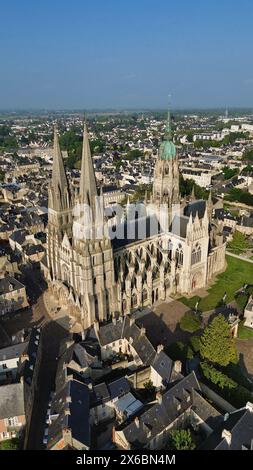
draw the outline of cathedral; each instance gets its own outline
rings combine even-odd
[[[115,316],[128,314],[135,310],[147,307],[176,295],[190,295],[199,289],[207,287],[216,274],[225,269],[225,245],[220,222],[213,217],[213,202],[210,194],[208,201],[196,200],[193,193],[189,201],[181,197],[179,186],[179,168],[176,148],[172,139],[170,117],[168,113],[164,137],[160,144],[154,172],[153,190],[137,207],[129,202],[121,210],[120,216],[108,217],[102,189],[98,192],[91,154],[86,121],[84,125],[80,183],[78,190],[74,190],[66,175],[57,130],[54,131],[54,155],[52,176],[49,186],[48,207],[47,261],[49,286],[61,303],[67,306],[71,314],[80,317],[83,327],[87,328],[96,321],[101,322]]]

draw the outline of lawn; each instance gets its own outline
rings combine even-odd
[[[191,308],[195,307],[197,301],[199,300],[198,309],[204,312],[216,308],[223,297],[225,292],[227,293],[226,304],[234,300],[234,293],[246,283],[251,284],[253,280],[253,264],[230,256],[226,256],[227,264],[227,270],[217,276],[215,284],[208,289],[208,295],[203,298],[196,296],[189,298],[184,297],[177,299]]]
[[[238,329],[238,338],[241,339],[249,339],[253,338],[253,329],[244,326],[243,322],[240,322]]]

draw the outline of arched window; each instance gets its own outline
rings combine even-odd
[[[147,291],[148,290],[144,289],[142,295],[142,300],[144,303],[147,299],[148,298]]]
[[[181,245],[179,245],[176,250],[176,251],[175,255],[177,264],[178,264],[182,265],[183,263],[183,250]]]
[[[132,307],[136,307],[137,305],[137,295],[135,294],[133,294],[131,301],[131,305]]]
[[[192,265],[200,262],[201,260],[201,249],[200,245],[196,245],[193,250],[192,252],[191,259],[191,263]]]

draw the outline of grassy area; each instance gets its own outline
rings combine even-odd
[[[211,310],[218,306],[223,297],[225,292],[227,293],[226,304],[234,300],[234,293],[246,283],[252,283],[253,275],[253,264],[228,256],[226,257],[227,263],[227,267],[226,271],[218,275],[215,284],[208,289],[208,294],[204,299],[197,296],[190,298],[183,297],[178,300],[191,308],[195,307],[197,301],[199,301],[198,308],[203,312]]]
[[[238,329],[238,338],[241,339],[249,339],[253,338],[253,329],[252,329],[248,327],[244,326],[244,322],[240,322]]]

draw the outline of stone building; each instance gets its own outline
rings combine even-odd
[[[56,129],[54,133],[54,155],[52,177],[49,188],[48,239],[47,258],[49,286],[62,303],[67,305],[72,314],[81,315],[83,327],[87,328],[96,321],[102,322],[112,316],[128,314],[135,309],[153,305],[157,301],[165,301],[170,295],[189,294],[200,288],[205,288],[215,275],[225,268],[225,245],[222,233],[222,223],[212,218],[213,209],[211,195],[207,201],[201,200],[197,201],[192,197],[190,202],[180,197],[178,157],[171,135],[170,117],[168,117],[164,139],[160,145],[154,172],[153,192],[151,196],[146,195],[144,202],[137,207],[128,202],[112,226],[111,221],[104,207],[104,195],[98,193],[90,149],[87,125],[84,124],[80,187],[78,192],[73,190],[65,172],[62,155]]]

